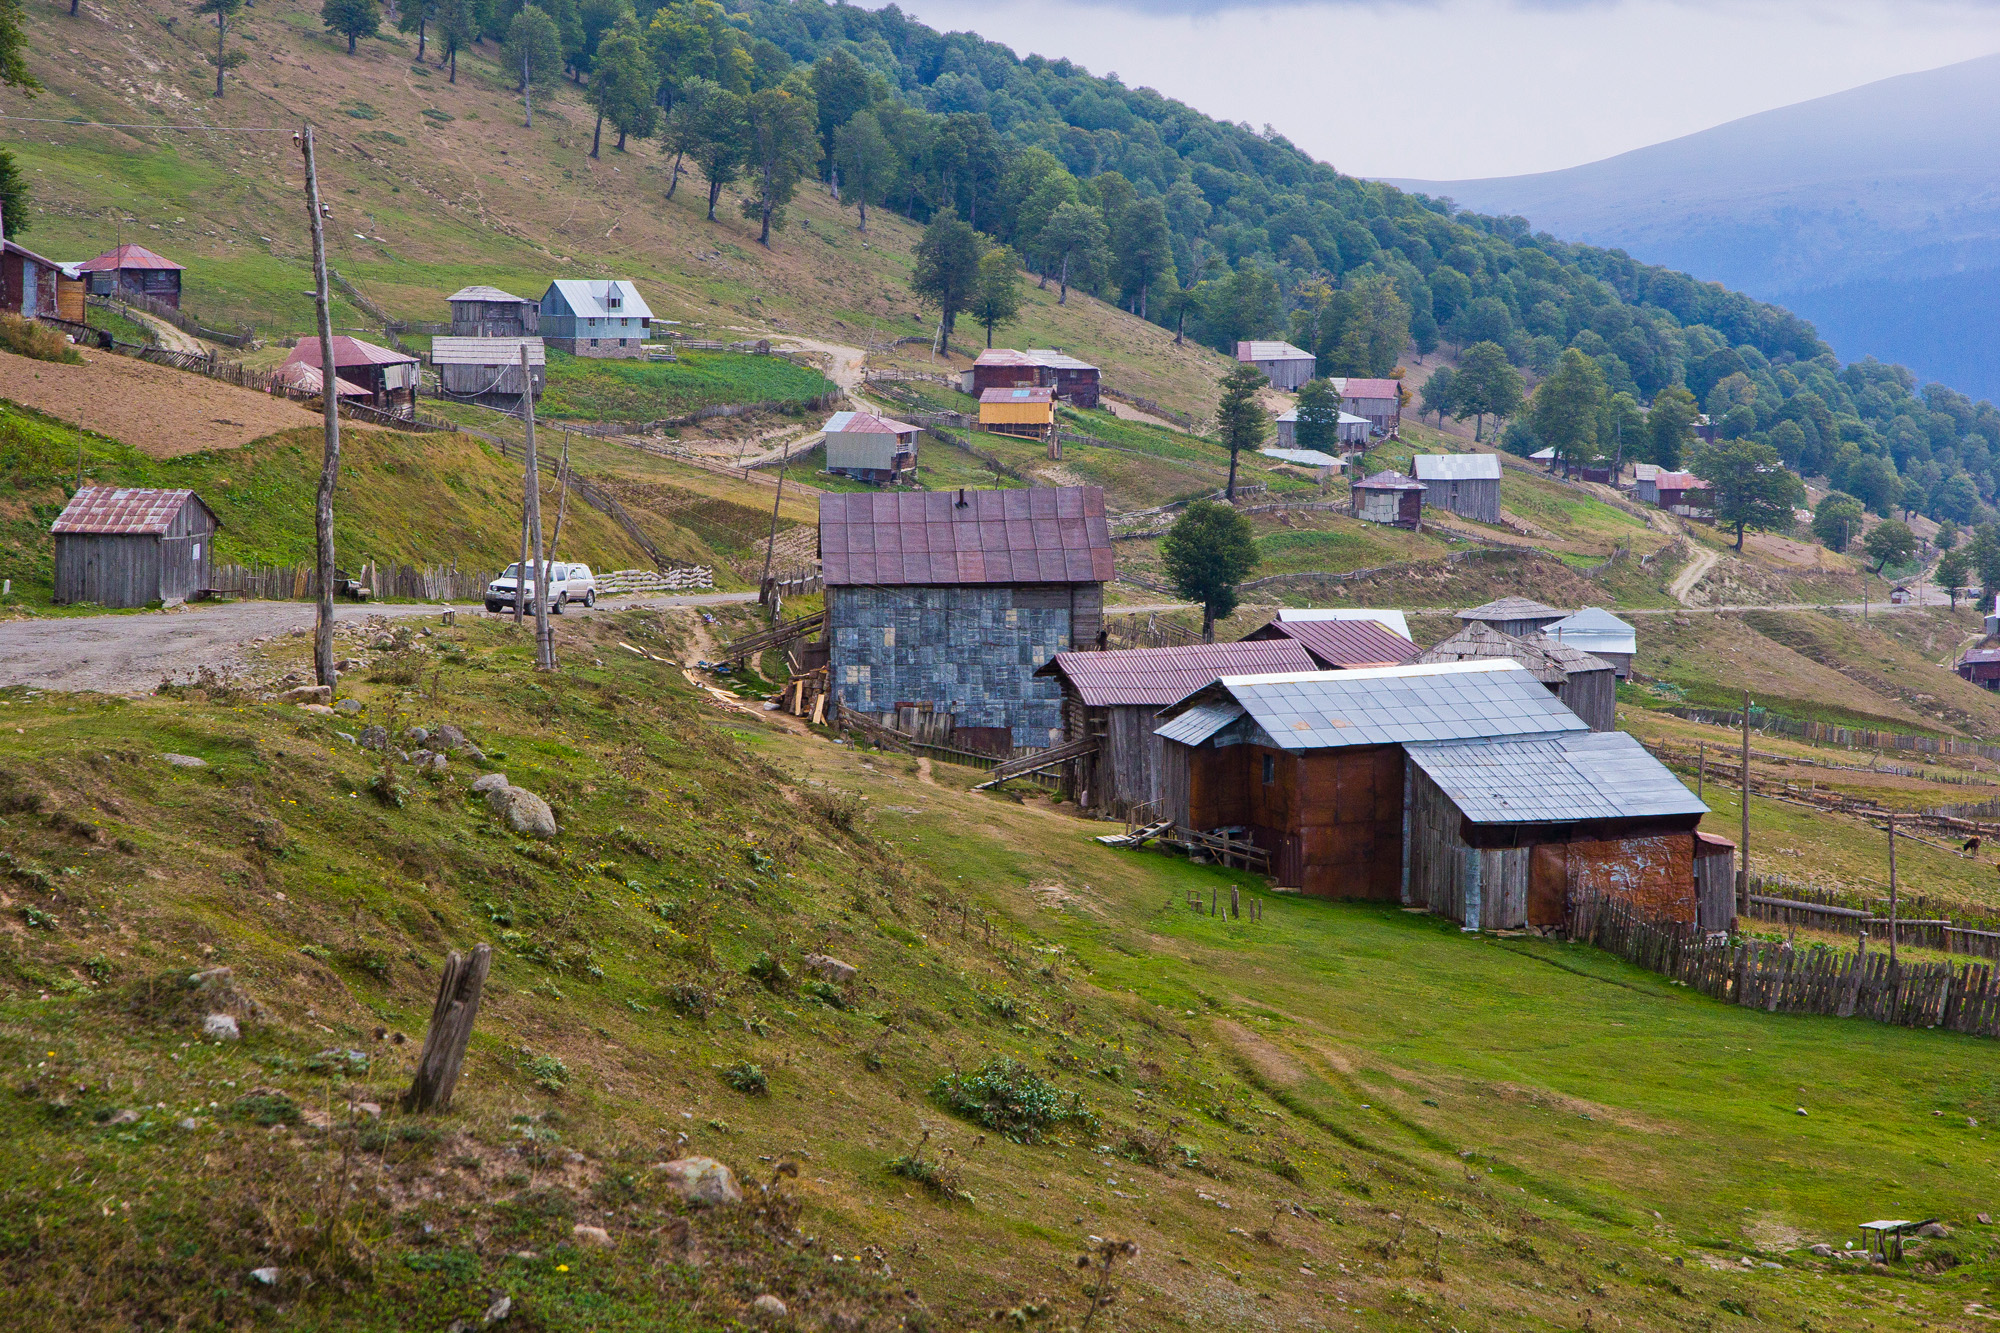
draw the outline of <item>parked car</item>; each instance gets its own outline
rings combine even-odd
[[[555,563],[545,565],[549,595],[549,611],[560,615],[568,602],[581,602],[586,608],[594,606],[596,598],[596,581],[588,565]],[[521,569],[520,564],[511,564],[486,588],[484,600],[486,611],[493,612],[512,609],[515,604]],[[531,577],[529,584],[532,596],[533,581]]]

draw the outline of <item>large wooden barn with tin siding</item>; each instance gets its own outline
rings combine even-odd
[[[539,400],[546,387],[546,348],[540,337],[472,336],[434,336],[430,359],[444,393],[455,398],[509,408],[517,406],[524,391],[520,349],[527,348],[529,381],[535,398]]]
[[[51,526],[55,541],[54,601],[58,604],[87,603],[119,609],[180,600],[212,585],[213,541],[221,522],[192,490],[100,487],[80,488]]]
[[[1110,651],[1073,651],[1059,653],[1035,673],[1057,681],[1063,694],[1064,742],[1094,740],[1096,752],[1071,762],[1068,788],[1082,808],[1117,818],[1130,818],[1159,802],[1160,753],[1166,743],[1157,735],[1157,711],[1228,674],[1315,671],[1319,666],[1302,645],[1280,637],[1270,641],[1203,644]]]

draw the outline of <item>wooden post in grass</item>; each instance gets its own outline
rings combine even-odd
[[[1240,895],[1238,886],[1231,884],[1231,902],[1230,918],[1239,920],[1241,916],[1241,908]]]
[[[555,670],[552,630],[549,621],[550,599],[546,583],[551,581],[552,565],[544,549],[541,519],[533,392],[528,350],[524,339],[518,349],[524,385],[522,398],[525,432],[527,514],[534,572],[536,643],[536,670],[546,672]]]
[[[779,617],[781,600],[771,579],[780,508],[789,456],[789,441],[781,450],[781,463],[771,519],[766,558],[760,582],[760,595],[767,595],[770,601],[768,623],[775,625]]]
[[[1746,689],[1743,695],[1741,774],[1741,800],[1740,851],[1738,875],[1738,915],[1745,917],[1749,916],[1750,800],[1750,695]]]
[[[490,966],[491,946],[482,942],[467,956],[454,951],[448,955],[413,1083],[402,1099],[403,1109],[414,1112],[447,1110],[458,1080]]]
[[[1698,763],[1697,795],[1698,799],[1702,799],[1705,785],[1706,755],[1706,747],[1705,742],[1700,742],[1698,752],[1699,756]]]
[[[1891,966],[1895,966],[1897,953],[1897,881],[1895,844],[1896,840],[1895,817],[1893,813],[1887,816],[1889,888],[1889,955]]]
[[[314,640],[315,681],[330,688],[336,684],[333,652],[335,555],[333,528],[333,501],[339,474],[339,435],[338,382],[330,319],[330,299],[323,224],[325,210],[318,187],[313,129],[308,123],[297,138],[304,160],[314,263],[316,323],[320,347],[324,433],[323,457],[315,504],[317,595],[317,611]]]

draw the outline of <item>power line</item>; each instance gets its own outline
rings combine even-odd
[[[296,133],[296,127],[251,127],[192,124],[116,123],[90,122],[64,118],[34,118],[0,115],[1,122],[62,124],[83,128],[109,128],[159,130],[199,130],[219,132],[262,133]]]

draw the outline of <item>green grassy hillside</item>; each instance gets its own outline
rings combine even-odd
[[[398,1329],[472,1322],[503,1294],[518,1326],[549,1330],[722,1328],[768,1292],[805,1328],[1074,1327],[1089,1307],[1077,1258],[1104,1236],[1137,1241],[1115,1270],[1107,1327],[1583,1328],[1957,1326],[1998,1275],[1978,1171],[1995,1108],[1975,1039],[1726,1008],[1579,947],[1475,937],[1393,910],[1266,895],[1242,874],[1094,844],[1103,826],[964,786],[976,775],[833,746],[708,702],[679,673],[614,646],[689,652],[685,622],[628,618],[560,626],[563,687],[533,677],[526,641],[503,626],[464,626],[380,651],[351,683],[369,722],[462,725],[513,782],[549,796],[562,829],[550,845],[505,835],[466,788],[481,767],[457,759],[441,779],[379,761],[296,709],[239,701],[0,695],[8,949],[0,959],[0,1056],[14,1072],[0,1104],[0,1266],[21,1328],[199,1325]],[[494,971],[455,1109],[435,1118],[397,1112],[444,951],[492,941]],[[1871,1215],[1939,1216],[1955,1229],[1890,1274],[1808,1253]],[[683,1151],[721,1157],[751,1188],[745,1206],[703,1213],[677,1201],[652,1165]],[[1186,905],[1236,887],[1264,901],[1263,921],[1214,919]],[[200,1017],[218,1007],[240,1015],[242,1042],[203,1041]],[[804,954],[828,952],[860,969],[843,985],[808,974]]]

